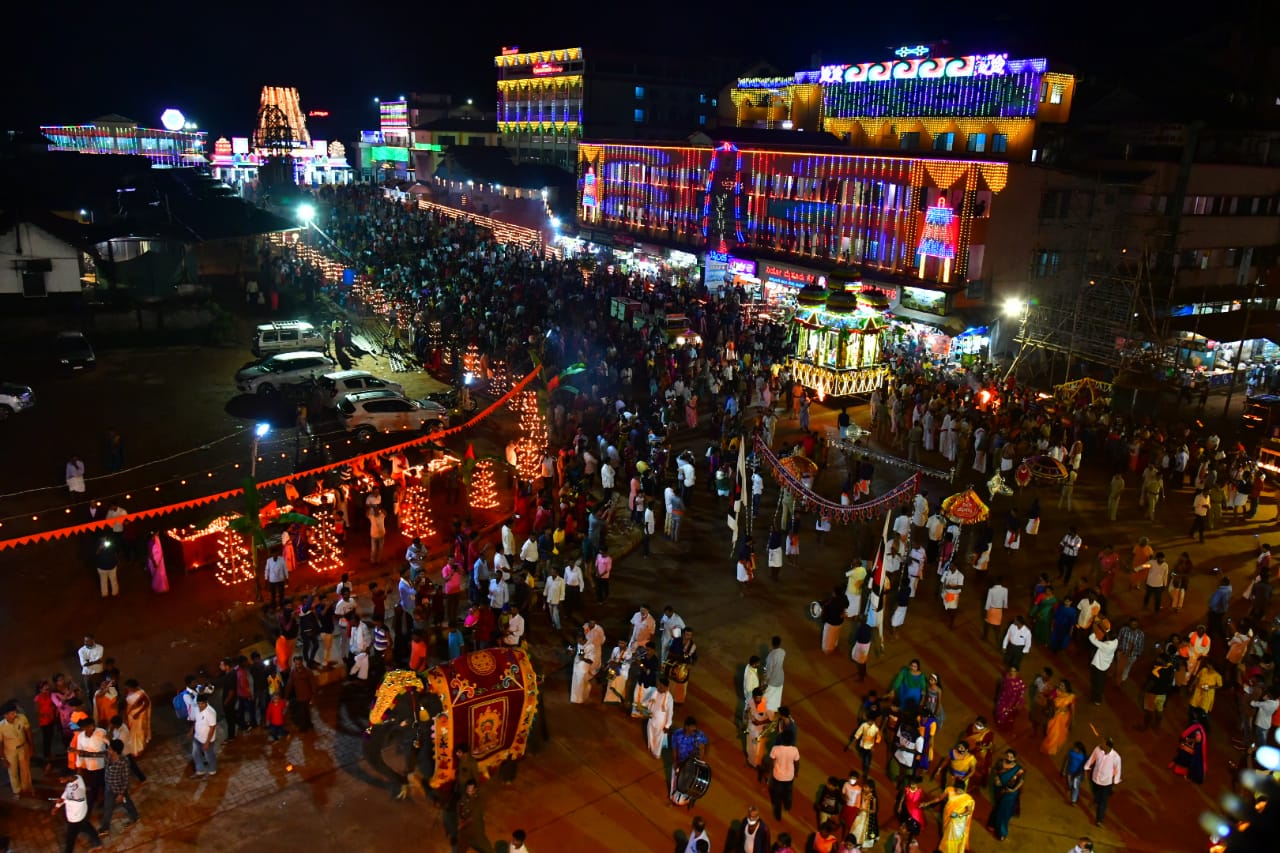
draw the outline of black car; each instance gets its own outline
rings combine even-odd
[[[57,334],[54,345],[54,351],[58,366],[63,369],[74,371],[94,368],[96,364],[96,356],[92,346],[83,334],[77,331],[64,331]]]

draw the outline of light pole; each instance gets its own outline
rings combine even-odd
[[[269,423],[263,422],[256,425],[254,432],[254,437],[252,447],[250,475],[251,479],[256,479],[256,465],[260,441],[269,433],[271,427]]]
[[[1005,300],[1003,307],[1003,315],[1009,318],[1019,317],[1019,330],[1014,340],[1020,340],[1018,351],[1005,375],[1005,381],[1013,374],[1025,348],[1026,340],[1026,330],[1030,306],[1029,301],[1018,297],[1011,297]]]

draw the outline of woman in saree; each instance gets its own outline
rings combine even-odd
[[[1180,741],[1173,760],[1169,766],[1177,775],[1182,776],[1196,784],[1202,784],[1205,778],[1206,766],[1207,732],[1199,722],[1194,722],[1182,732]]]
[[[141,756],[151,738],[152,703],[149,696],[140,686],[136,679],[130,679],[125,682],[126,691],[125,698],[125,715],[131,742],[131,755]]]
[[[1012,727],[1019,713],[1025,706],[1026,684],[1020,677],[1018,669],[1011,666],[999,683],[996,694],[994,715],[996,727],[1002,729],[1007,729]]]
[[[946,761],[939,762],[935,775],[936,780],[945,787],[951,787],[964,790],[968,787],[969,781],[977,765],[977,760],[969,750],[967,743],[961,739],[950,751]]]
[[[989,777],[992,764],[992,751],[994,743],[994,734],[983,717],[979,717],[968,726],[963,734],[962,738],[976,762],[972,774],[972,784],[985,785]]]
[[[964,790],[949,787],[944,790],[943,797],[930,803],[943,802],[941,838],[937,849],[943,853],[968,853],[968,840],[975,803],[974,798]]]
[[[1109,543],[1099,552],[1097,560],[1099,575],[1098,588],[1104,597],[1109,599],[1112,595],[1116,578],[1118,574],[1120,563],[1120,556]]]
[[[918,659],[912,659],[907,666],[902,668],[894,678],[890,686],[890,691],[894,694],[897,706],[904,710],[914,710],[919,708],[927,682]]]
[[[1046,735],[1042,741],[1040,749],[1043,753],[1055,757],[1065,743],[1073,723],[1076,698],[1069,681],[1063,680],[1058,684],[1049,709],[1050,715],[1046,729]]]
[[[863,784],[860,810],[850,831],[858,841],[859,845],[864,849],[873,849],[879,839],[880,833],[878,825],[878,803],[875,781],[867,777]]]
[[[906,784],[899,793],[894,813],[900,824],[905,824],[911,820],[916,821],[918,826],[922,826],[925,820],[922,805],[924,798],[924,791],[921,777],[913,775],[906,780]]]
[[[1030,617],[1033,624],[1033,636],[1037,644],[1043,646],[1049,645],[1052,630],[1054,609],[1057,604],[1057,599],[1050,585],[1034,605],[1030,613]]]
[[[1010,748],[995,768],[993,783],[993,810],[989,824],[997,839],[1002,841],[1008,838],[1010,820],[1019,813],[1020,792],[1025,778],[1025,772],[1018,762],[1016,752]]]

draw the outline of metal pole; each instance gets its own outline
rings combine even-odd
[[[255,435],[253,442],[251,456],[250,478],[256,480],[256,464],[259,447],[259,438]]]

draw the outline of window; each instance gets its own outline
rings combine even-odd
[[[706,125],[706,115],[699,115],[698,120],[699,125]]]
[[[468,145],[475,146],[483,146],[485,143],[485,138],[482,136],[470,136],[468,139]]]
[[[992,137],[991,151],[994,153],[1003,153],[1007,152],[1007,134],[1001,133],[994,133]]]
[[[442,135],[437,138],[438,144],[442,147],[448,147],[456,144],[456,137],[451,135]]]
[[[24,297],[47,297],[47,274],[52,268],[52,262],[48,259],[35,259],[15,262],[21,275]]]
[[[637,107],[634,111],[634,121],[637,123],[641,123],[645,121],[645,110]]]
[[[1065,93],[1065,88],[1063,84],[1055,83],[1051,86],[1049,101],[1052,104],[1061,104]]]
[[[1034,255],[1033,264],[1033,276],[1037,278],[1043,278],[1056,275],[1059,270],[1061,256],[1059,252],[1048,250],[1041,250]]]
[[[935,134],[933,144],[934,150],[950,151],[954,150],[954,140],[955,136],[954,132],[947,132]]]
[[[1046,81],[1041,81],[1039,102],[1043,103],[1047,101],[1049,90],[1049,83]]]
[[[714,107],[718,106],[718,99],[712,97],[711,102],[712,107]]]
[[[642,86],[635,86],[634,93],[635,99],[639,100],[643,100],[645,97],[645,88]]]
[[[899,137],[899,147],[902,149],[918,149],[920,143],[919,136],[919,132],[903,132]]]
[[[984,152],[986,149],[987,134],[983,133],[970,133],[967,138],[967,150],[971,152]]]
[[[707,95],[704,93],[699,93],[699,104],[703,104],[707,103]]]
[[[1040,214],[1040,219],[1057,219],[1066,217],[1070,206],[1071,196],[1071,190],[1058,189],[1060,190],[1048,190],[1043,193],[1041,201]]]

